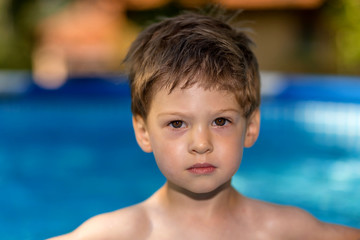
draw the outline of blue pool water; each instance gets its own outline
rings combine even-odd
[[[91,216],[137,203],[147,198],[165,182],[155,164],[152,155],[143,153],[136,144],[132,129],[128,86],[119,78],[114,82],[107,78],[73,79],[61,89],[50,91],[43,90],[28,82],[29,77],[25,75],[11,91],[0,94],[0,239],[41,239],[71,231]],[[281,204],[298,206],[307,210],[321,220],[360,228],[360,79],[319,76],[278,76],[269,74],[264,76],[261,131],[260,138],[253,148],[245,150],[243,162],[233,181],[234,186],[244,195]]]

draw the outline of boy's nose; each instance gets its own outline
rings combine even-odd
[[[194,128],[190,137],[189,152],[192,153],[202,154],[211,152],[213,151],[213,147],[211,139],[211,135],[209,131],[206,127],[199,126],[195,128]]]

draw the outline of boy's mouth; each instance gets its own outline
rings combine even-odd
[[[191,166],[192,167],[187,168],[188,171],[194,174],[200,174],[198,175],[205,174],[209,174],[213,173],[216,169],[216,167],[210,164],[206,163],[198,163]]]

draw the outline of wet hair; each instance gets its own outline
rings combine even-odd
[[[224,90],[234,93],[237,100],[242,108],[244,117],[249,117],[254,110],[260,106],[260,79],[257,59],[250,48],[253,43],[247,35],[241,30],[231,26],[226,22],[217,18],[203,15],[198,13],[185,13],[175,17],[165,19],[158,23],[152,24],[142,32],[132,44],[125,60],[128,67],[132,101],[131,110],[134,115],[140,115],[145,121],[149,111],[152,98],[159,89],[168,89],[170,94],[172,90],[178,87],[185,89],[195,85],[208,90]]]

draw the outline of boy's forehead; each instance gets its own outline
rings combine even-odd
[[[174,103],[175,104],[182,104],[184,108],[190,107],[190,105],[195,106],[199,106],[202,104],[222,105],[227,104],[234,105],[234,104],[238,105],[235,94],[231,91],[218,89],[205,89],[204,87],[197,85],[193,85],[185,88],[178,86],[171,90],[167,88],[160,89],[160,90],[155,92],[151,102],[151,107],[161,107],[161,105],[166,105],[170,106]]]

